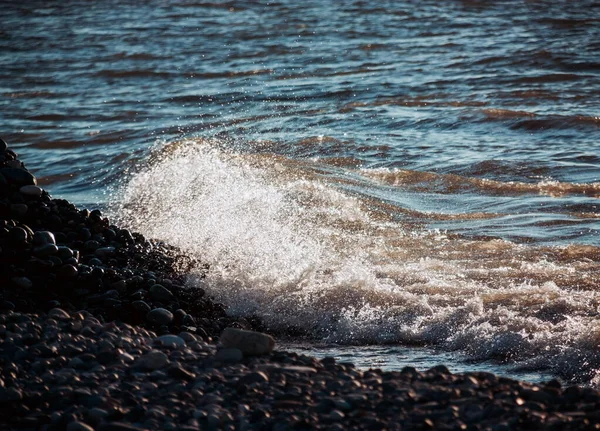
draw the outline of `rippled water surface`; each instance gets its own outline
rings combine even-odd
[[[593,1],[309,1],[299,2],[107,1],[67,1],[4,3],[0,36],[0,130],[53,195],[68,198],[81,205],[100,206],[131,227],[177,244],[212,264],[213,272],[203,283],[210,293],[229,305],[231,313],[260,316],[273,331],[296,332],[331,344],[423,345],[474,361],[498,361],[576,381],[598,383],[600,328],[600,5]]]

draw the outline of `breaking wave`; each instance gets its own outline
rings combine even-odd
[[[209,294],[228,305],[231,315],[260,317],[270,331],[291,332],[334,343],[430,345],[448,351],[459,351],[476,360],[499,360],[527,370],[548,370],[568,380],[598,383],[600,363],[600,291],[598,284],[600,249],[591,245],[537,246],[519,244],[498,238],[471,238],[431,229],[410,217],[411,209],[380,200],[367,183],[371,179],[409,188],[412,193],[422,193],[419,183],[429,192],[448,178],[425,173],[368,171],[327,166],[313,160],[296,160],[269,153],[234,152],[215,140],[188,140],[164,146],[122,188],[111,208],[116,217],[147,236],[167,240],[212,266],[205,280],[190,274],[190,283],[202,284]],[[449,177],[457,186],[545,193],[597,193],[599,185],[506,184]]]

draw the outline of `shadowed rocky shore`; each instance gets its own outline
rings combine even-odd
[[[572,386],[564,389],[557,380],[540,385],[516,381],[486,373],[451,374],[445,366],[419,371],[409,366],[398,372],[362,371],[349,364],[273,350],[273,339],[266,335],[227,327],[250,328],[250,323],[229,318],[224,307],[205,296],[203,290],[185,285],[186,270],[203,266],[175,248],[114,225],[97,210],[81,210],[65,200],[51,198],[4,141],[0,141],[0,429],[132,430],[141,429],[187,430],[249,429],[274,430],[301,429],[427,430],[600,429],[600,395],[595,389]]]

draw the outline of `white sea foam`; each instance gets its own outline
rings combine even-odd
[[[352,344],[385,343],[425,344],[465,353],[474,358],[510,361],[525,369],[550,369],[566,378],[592,382],[600,365],[598,344],[600,340],[597,250],[588,247],[538,248],[495,239],[472,240],[429,231],[403,216],[405,210],[392,208],[367,194],[351,194],[344,186],[361,184],[356,172],[329,175],[309,163],[269,155],[233,153],[210,141],[188,141],[167,148],[124,186],[115,206],[116,216],[135,229],[178,246],[212,265],[208,277],[200,282],[211,295],[228,306],[231,315],[258,315],[274,331],[295,328],[327,341]]]

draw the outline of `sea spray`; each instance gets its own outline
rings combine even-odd
[[[600,365],[598,342],[600,338],[597,248],[587,246],[539,247],[518,244],[495,238],[472,239],[430,230],[406,216],[405,208],[373,204],[373,199],[350,191],[367,181],[358,171],[326,171],[316,162],[295,160],[273,155],[226,150],[214,140],[190,140],[166,148],[125,184],[112,207],[117,216],[132,228],[178,246],[212,266],[207,279],[189,279],[202,284],[209,294],[228,305],[231,315],[259,316],[272,331],[296,330],[319,339],[346,344],[392,343],[430,345],[446,350],[463,352],[474,359],[507,361],[525,369],[547,369],[568,379],[592,382]],[[386,208],[387,217],[382,217],[381,208]]]

